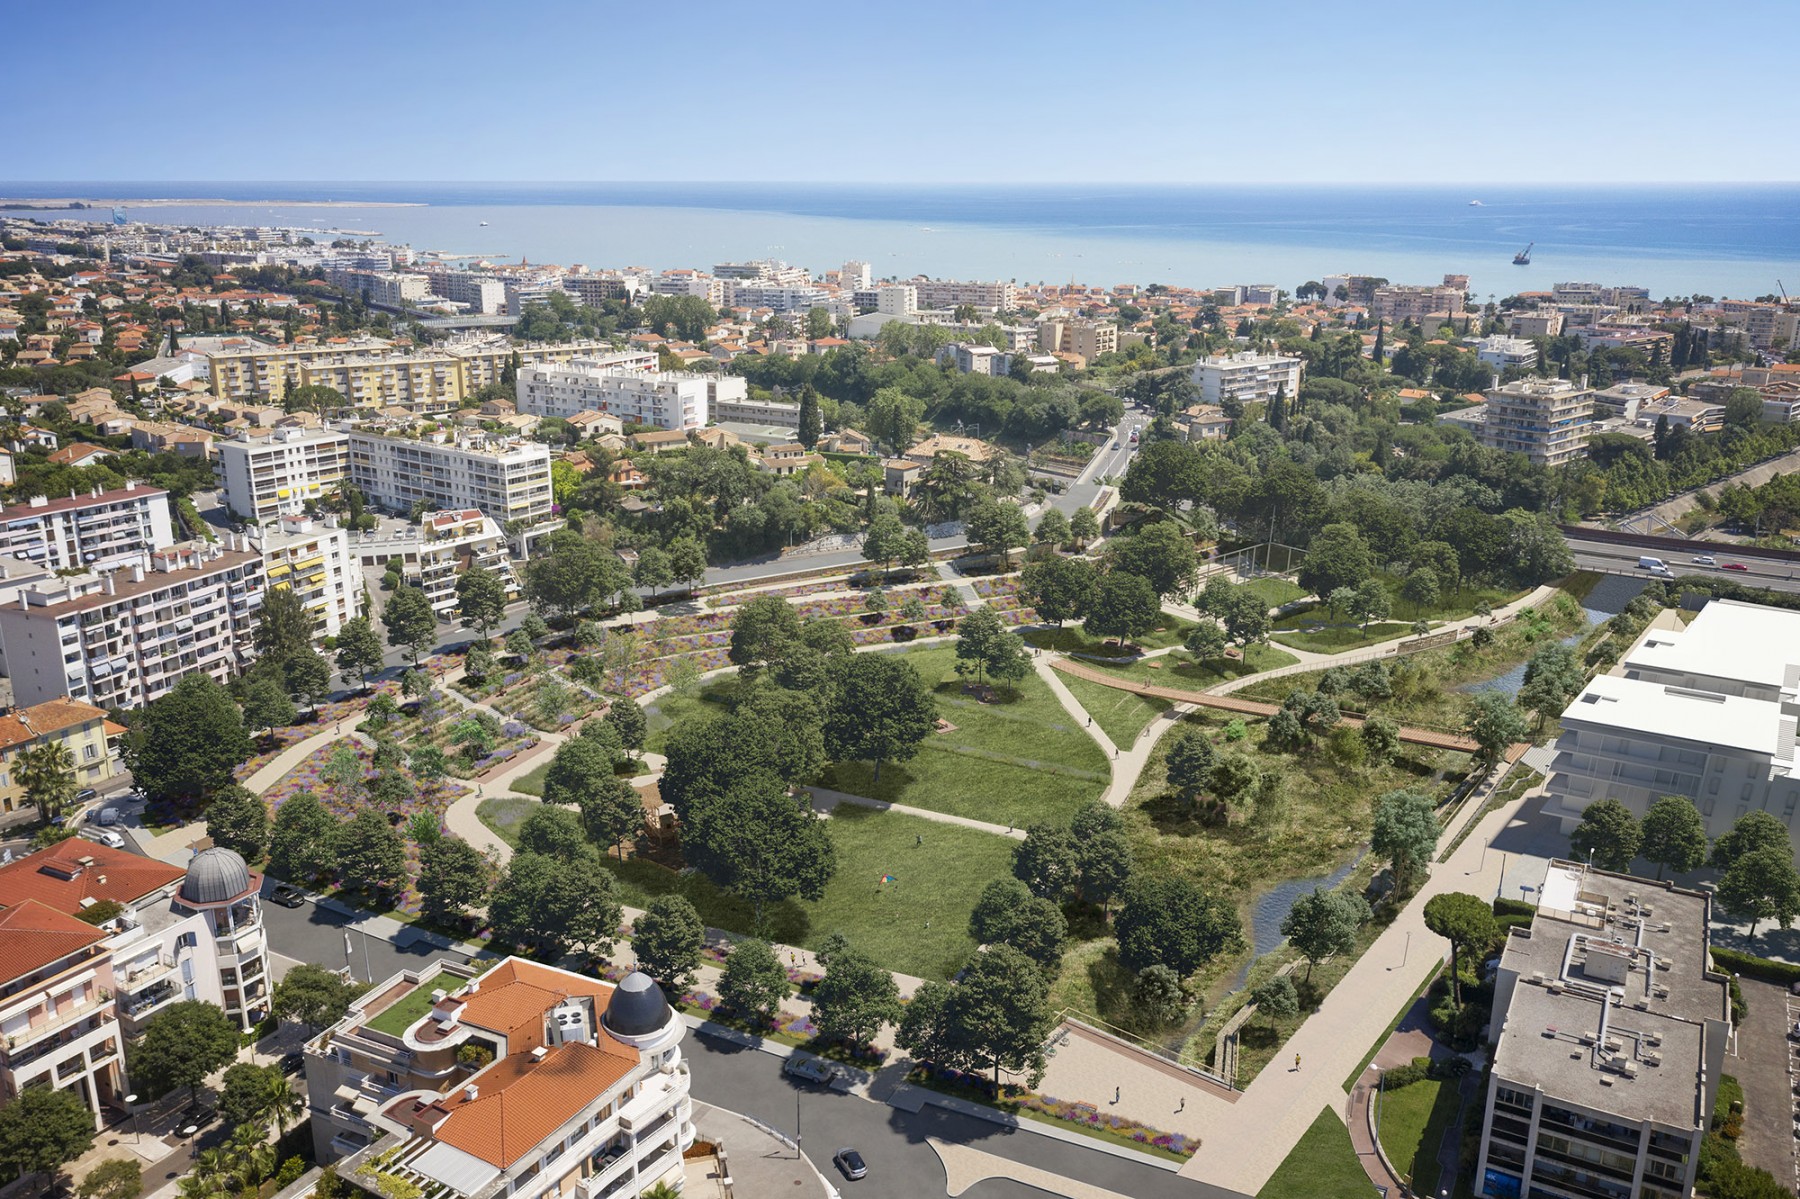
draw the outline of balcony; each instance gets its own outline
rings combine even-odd
[[[165,979],[150,986],[137,994],[126,997],[121,1003],[121,1009],[128,1018],[135,1019],[150,1012],[155,1008],[179,996],[180,992],[172,980]]]
[[[110,993],[102,990],[81,1004],[62,1008],[43,1023],[8,1036],[6,1040],[10,1060],[15,1064],[19,1064],[19,1056],[10,1052],[14,1046],[22,1048],[35,1042],[46,1035],[65,1028],[96,1014],[111,997]]]

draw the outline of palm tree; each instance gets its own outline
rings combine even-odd
[[[266,1133],[253,1125],[244,1125],[234,1130],[222,1151],[231,1159],[229,1172],[239,1185],[236,1189],[252,1190],[273,1173],[276,1165],[276,1147],[266,1139]]]
[[[71,751],[59,741],[23,749],[18,756],[18,777],[28,800],[38,808],[41,822],[47,822],[54,816],[62,814],[73,802],[75,787],[75,762]]]
[[[264,1123],[273,1125],[278,1138],[283,1135],[298,1116],[303,1107],[303,1102],[287,1077],[276,1071],[266,1071],[259,1095],[259,1116]]]

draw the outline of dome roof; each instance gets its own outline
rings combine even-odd
[[[214,847],[199,852],[189,861],[186,877],[179,890],[180,899],[195,904],[211,904],[224,902],[241,896],[252,888],[249,870],[240,855],[228,848]]]
[[[663,990],[647,975],[637,970],[619,982],[603,1016],[604,1025],[614,1034],[631,1037],[648,1035],[662,1029],[669,1019],[670,1009]]]

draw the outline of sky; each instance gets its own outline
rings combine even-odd
[[[1800,130],[1780,89],[1790,73],[1792,4],[1784,0],[1573,0],[1445,4],[1286,0],[1084,0],[790,0],[782,4],[680,0],[320,0],[303,4],[103,1],[72,9],[35,0],[6,0],[8,143],[0,178],[18,181],[627,181],[1345,183],[1790,181],[1800,176]]]

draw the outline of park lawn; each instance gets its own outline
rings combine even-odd
[[[1059,626],[1039,626],[1021,630],[1021,636],[1029,645],[1065,653],[1079,653],[1106,656],[1120,656],[1130,651],[1114,642],[1088,633],[1078,623]],[[1139,649],[1157,649],[1182,645],[1193,623],[1164,613],[1163,621],[1153,630],[1132,642]]]
[[[1404,1177],[1409,1176],[1415,1193],[1436,1194],[1440,1170],[1437,1156],[1445,1132],[1455,1120],[1460,1104],[1458,1080],[1425,1079],[1397,1089],[1384,1091],[1381,1096],[1379,1129],[1382,1146],[1391,1164]]]
[[[767,908],[765,934],[774,942],[816,948],[835,930],[890,970],[925,978],[948,979],[977,947],[966,931],[970,913],[986,883],[1009,874],[1013,842],[986,832],[842,803],[827,821],[837,858],[836,872],[820,902],[793,899]],[[743,935],[756,931],[752,906],[723,892],[698,873],[683,875],[647,859],[607,856],[603,860],[619,882],[619,898],[624,905],[641,908],[659,894],[678,893],[691,900],[708,926]],[[537,802],[511,798],[492,798],[478,808],[480,819],[515,847],[518,827]],[[882,875],[894,875],[895,882],[882,884]]]
[[[1065,824],[1079,806],[1102,795],[1110,778],[1109,763],[1099,747],[1033,672],[993,703],[982,703],[963,692],[952,647],[932,647],[907,651],[904,655],[934,691],[940,716],[956,728],[928,736],[912,760],[884,763],[877,781],[872,762],[852,761],[833,763],[818,777],[819,786],[893,803],[936,810],[993,823],[1022,826],[1039,820]]]
[[[1129,691],[1112,688],[1076,676],[1061,674],[1059,679],[1115,745],[1125,749],[1132,746],[1145,727],[1172,706],[1169,701],[1141,696]]]
[[[1329,1109],[1322,1109],[1317,1118],[1258,1194],[1257,1199],[1366,1199],[1373,1191],[1373,1185],[1360,1163],[1343,1120]]]
[[[1287,647],[1315,653],[1335,653],[1362,648],[1407,635],[1411,632],[1412,625],[1395,622],[1372,623],[1365,629],[1356,625],[1328,626],[1317,632],[1301,631],[1317,624],[1308,614],[1286,617],[1280,623],[1289,627],[1272,632],[1272,640]]]
[[[508,784],[508,789],[517,793],[541,797],[544,792],[545,783],[551,762],[546,760]]]
[[[1285,578],[1277,576],[1265,576],[1251,580],[1241,585],[1244,590],[1261,598],[1270,609],[1277,608],[1301,598],[1309,594],[1305,589]]]
[[[1120,664],[1083,661],[1082,665],[1133,682],[1200,691],[1234,679],[1294,664],[1300,660],[1280,648],[1258,643],[1251,646],[1243,659],[1217,658],[1198,661],[1184,651]],[[1067,674],[1061,676],[1066,684],[1077,681]]]
[[[645,751],[659,754],[663,752],[669,730],[678,723],[700,713],[713,714],[725,714],[728,710],[722,698],[726,688],[733,684],[732,678],[712,681],[693,691],[668,693],[645,705],[646,719]]]

